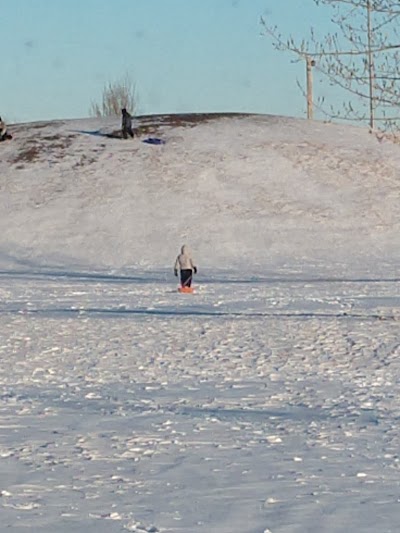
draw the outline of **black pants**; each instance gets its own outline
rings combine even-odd
[[[191,287],[193,271],[190,269],[182,269],[180,272],[181,286],[184,287]]]
[[[122,133],[124,139],[126,139],[128,138],[128,134],[132,139],[134,137],[134,133],[132,129],[132,127],[126,127],[128,128],[123,128]]]

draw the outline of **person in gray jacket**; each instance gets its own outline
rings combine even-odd
[[[194,264],[189,250],[187,246],[183,245],[181,249],[181,253],[177,256],[174,267],[174,273],[177,277],[179,272],[180,275],[181,287],[191,287],[193,273],[196,274],[197,272],[197,268]]]

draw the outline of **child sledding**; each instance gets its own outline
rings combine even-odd
[[[194,264],[189,250],[187,246],[183,245],[181,249],[181,253],[177,256],[174,267],[174,272],[175,276],[179,275],[180,279],[180,286],[178,289],[179,292],[185,292],[189,293],[193,292],[192,283],[193,274],[197,274],[197,268]]]

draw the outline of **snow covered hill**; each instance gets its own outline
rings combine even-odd
[[[188,242],[201,266],[225,269],[242,268],[252,271],[282,269],[285,264],[334,269],[341,263],[357,270],[376,261],[389,270],[400,258],[399,235],[400,147],[360,129],[273,116],[251,115],[172,115],[139,118],[136,123],[139,134],[134,140],[123,141],[114,134],[119,129],[119,119],[88,119],[14,125],[11,129],[15,140],[0,145],[0,266],[30,265],[35,268],[66,265],[92,269],[136,267],[162,269],[170,265],[181,244]],[[166,144],[155,146],[142,142],[150,136],[162,138]]]
[[[117,137],[118,120],[80,120],[12,126],[14,141],[0,144],[0,531],[54,533],[387,533],[398,531],[400,382],[399,169],[400,147],[358,129],[268,116],[189,116],[142,117],[137,124],[139,137],[125,142]],[[178,294],[171,266],[182,243],[192,246],[199,269],[194,295]],[[160,137],[166,144],[145,144],[147,137]]]

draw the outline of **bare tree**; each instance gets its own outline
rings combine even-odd
[[[282,37],[276,27],[270,27],[264,18],[260,20],[266,34],[272,37],[275,48],[295,54],[297,60],[303,60],[307,62],[308,84],[307,96],[309,105],[312,97],[309,93],[311,86],[310,81],[310,66],[317,70],[321,77],[349,99],[343,101],[342,107],[339,111],[332,106],[327,110],[324,96],[320,98],[317,106],[328,118],[366,122],[372,130],[378,122],[384,130],[399,128],[400,121],[400,45],[400,39],[398,27],[400,14],[400,0],[314,0],[317,6],[324,4],[332,8],[333,12],[331,20],[338,28],[338,33],[328,33],[322,41],[317,40],[313,27],[309,39],[298,43],[290,36],[288,40]]]
[[[129,75],[125,75],[124,77],[113,82],[110,82],[104,86],[101,103],[92,102],[89,112],[91,116],[99,117],[110,116],[115,116],[121,114],[121,109],[126,108],[131,114],[135,114],[137,110],[137,98],[136,87]]]

